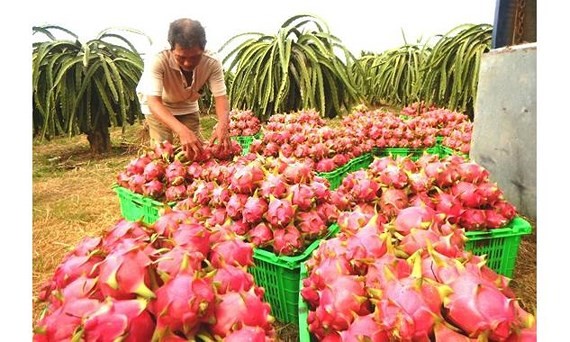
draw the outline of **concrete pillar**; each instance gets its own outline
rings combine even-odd
[[[474,109],[473,133],[470,157],[490,171],[491,177],[505,193],[505,197],[510,203],[514,204],[522,215],[536,219],[536,155],[537,151],[536,88],[536,42],[491,50],[482,56],[480,69],[476,103]]]

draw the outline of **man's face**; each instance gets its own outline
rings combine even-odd
[[[172,50],[174,57],[180,68],[186,71],[192,71],[199,63],[203,54],[204,50],[199,47],[186,48],[182,48],[178,45],[175,45],[174,49]]]

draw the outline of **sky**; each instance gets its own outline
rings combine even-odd
[[[254,0],[230,1],[211,0],[198,2],[182,1],[164,1],[169,6],[144,5],[139,1],[100,0],[90,3],[88,10],[75,1],[41,1],[34,5],[34,10],[30,18],[32,25],[52,24],[62,26],[79,35],[84,40],[93,38],[102,30],[111,27],[130,27],[144,32],[158,42],[165,41],[169,23],[177,18],[186,17],[199,20],[205,28],[208,42],[206,48],[216,51],[230,38],[236,34],[253,31],[268,34],[276,34],[281,24],[291,17],[298,14],[310,14],[320,16],[328,25],[331,33],[337,36],[349,50],[358,55],[362,50],[380,52],[403,45],[402,29],[408,42],[424,41],[435,34],[444,34],[458,25],[469,23],[476,24],[494,24],[496,0],[437,0],[433,1],[415,0],[357,0],[340,2],[329,0],[293,0],[274,2]],[[142,41],[136,46],[143,52],[149,46]],[[63,5],[55,6],[55,2]]]
[[[2,289],[5,304],[11,308],[0,313],[3,337],[24,335],[31,340],[31,264],[32,218],[30,214],[33,210],[31,173],[32,167],[31,114],[31,26],[45,24],[60,25],[78,34],[82,40],[91,39],[101,30],[111,27],[129,27],[143,31],[157,41],[165,39],[169,22],[183,16],[200,20],[205,27],[208,41],[207,48],[215,51],[228,39],[236,34],[251,31],[275,34],[282,23],[293,15],[305,13],[317,15],[325,20],[332,32],[356,55],[362,50],[380,52],[403,45],[402,29],[409,43],[438,34],[443,34],[458,25],[466,23],[494,23],[496,0],[394,0],[358,1],[311,0],[261,1],[256,0],[224,1],[217,0],[148,2],[127,0],[69,1],[65,0],[13,2],[13,8],[2,10],[0,24],[4,36],[0,58],[2,106],[0,111],[4,119],[0,143],[7,153],[2,164],[2,179],[8,184],[0,198],[4,212],[4,246],[0,251],[0,256],[4,261]],[[556,331],[565,326],[564,315],[554,314],[558,307],[565,310],[568,304],[567,285],[560,278],[568,268],[563,251],[568,249],[568,206],[565,197],[568,192],[567,169],[563,164],[567,158],[568,112],[564,99],[568,97],[568,86],[562,86],[569,77],[563,49],[565,39],[559,26],[567,20],[558,2],[543,6],[538,1],[538,89],[538,144],[538,222],[541,227],[538,237],[538,325],[540,337],[552,336],[556,341]]]

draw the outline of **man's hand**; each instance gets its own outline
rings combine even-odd
[[[214,143],[217,141],[221,146],[221,148],[224,153],[229,150],[230,146],[231,146],[229,134],[228,129],[228,125],[223,123],[219,122],[216,126],[211,138],[210,139],[210,143]]]
[[[203,153],[202,142],[199,140],[194,132],[185,126],[181,125],[181,131],[177,132],[178,136],[179,136],[182,149],[185,153],[188,160],[194,160],[199,155]]]

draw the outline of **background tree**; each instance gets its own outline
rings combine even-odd
[[[144,33],[131,29],[108,28],[99,33],[95,38],[84,43],[80,42],[77,35],[69,30],[59,26],[48,25],[33,28],[33,34],[42,33],[50,39],[33,43],[32,71],[33,91],[33,127],[34,137],[41,139],[67,134],[71,136],[86,133],[92,152],[98,154],[109,151],[111,147],[109,126],[122,126],[126,123],[132,124],[142,116],[135,88],[143,71],[143,60],[131,42],[116,32],[124,31],[147,37]],[[66,34],[70,39],[56,39],[55,32]]]
[[[492,39],[492,26],[487,24],[466,24],[457,26],[442,36],[436,36],[438,39],[434,46],[430,55],[425,61],[422,72],[422,81],[419,88],[419,97],[427,103],[432,103],[438,106],[466,113],[473,120],[473,107],[476,98],[481,56],[486,52],[490,51]]]
[[[406,105],[419,100],[418,94],[419,90],[418,88],[422,76],[421,72],[422,66],[430,51],[427,47],[418,45],[406,44],[398,48],[391,49],[379,54],[371,53],[364,54],[358,61],[361,70],[355,70],[355,76],[357,80],[357,87],[368,103],[372,105],[387,104],[399,106]]]
[[[340,40],[331,34],[325,22],[320,18],[310,15],[296,15],[285,21],[275,36],[256,32],[241,33],[232,37],[221,47],[220,52],[228,49],[232,42],[248,37],[225,56],[222,62],[233,75],[228,94],[233,108],[250,109],[263,120],[275,113],[286,113],[306,108],[314,108],[323,115],[331,118],[361,99],[354,85],[354,78],[349,69],[356,59],[342,44]]]

